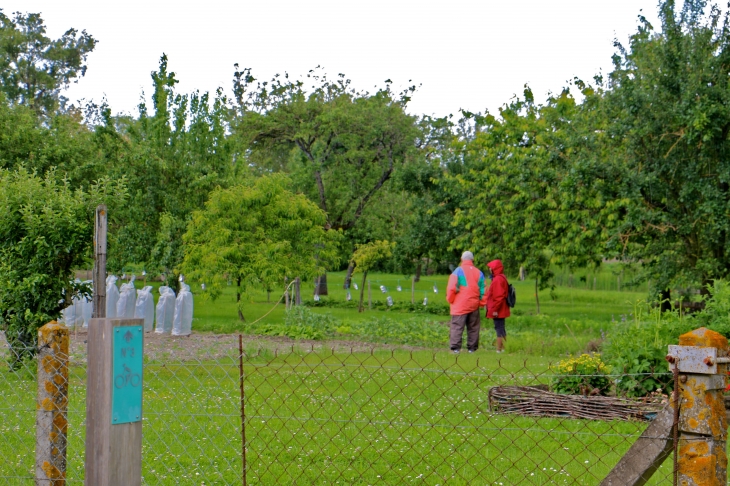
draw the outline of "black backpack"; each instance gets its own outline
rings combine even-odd
[[[516,293],[515,289],[512,284],[508,284],[508,293],[506,298],[506,302],[508,306],[508,307],[513,308],[515,307],[516,301]]]

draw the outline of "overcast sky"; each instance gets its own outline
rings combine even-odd
[[[455,113],[460,109],[496,111],[528,82],[540,100],[550,91],[559,91],[574,75],[589,80],[597,73],[610,71],[614,38],[624,42],[636,29],[639,13],[656,22],[657,0],[454,0],[448,1],[418,0],[355,0],[199,1],[128,0],[121,2],[81,0],[3,0],[1,5],[6,14],[16,11],[42,13],[50,36],[59,37],[67,28],[85,29],[100,42],[88,59],[88,74],[66,93],[72,101],[84,98],[99,101],[105,95],[114,112],[133,112],[143,90],[150,93],[150,72],[156,69],[160,55],[167,52],[170,69],[177,73],[179,91],[213,91],[219,86],[230,92],[234,62],[251,69],[259,80],[286,71],[298,77],[319,64],[331,75],[344,72],[359,89],[371,89],[390,77],[397,89],[414,83],[422,85],[409,107],[411,112],[440,115]]]

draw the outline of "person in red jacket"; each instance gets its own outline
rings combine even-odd
[[[446,294],[446,298],[450,305],[451,322],[450,327],[450,348],[455,353],[460,353],[464,329],[466,326],[467,334],[467,348],[470,353],[478,350],[480,327],[480,307],[484,307],[485,283],[484,274],[474,266],[473,261],[474,257],[472,252],[466,250],[461,257],[461,265],[455,269],[449,278]]]
[[[509,285],[503,270],[503,266],[501,260],[493,260],[487,264],[490,272],[490,278],[492,281],[487,292],[486,301],[487,306],[486,317],[493,319],[497,338],[497,353],[502,353],[504,348],[504,342],[506,338],[505,319],[510,317],[510,310],[507,303],[508,289]]]

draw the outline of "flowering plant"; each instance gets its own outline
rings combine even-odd
[[[607,394],[611,387],[611,381],[608,375],[610,372],[610,366],[606,365],[601,359],[600,354],[582,354],[582,355],[565,360],[559,362],[553,369],[556,375],[553,379],[553,388],[557,393],[568,394],[597,395],[603,395]]]

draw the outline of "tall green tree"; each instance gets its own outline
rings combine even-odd
[[[595,135],[582,141],[591,151],[576,151],[571,172],[563,177],[562,186],[566,201],[571,194],[592,193],[595,199],[617,202],[606,244],[606,254],[641,262],[646,274],[668,298],[668,290],[674,286],[704,286],[711,280],[727,277],[730,272],[730,217],[730,139],[730,91],[727,86],[730,67],[730,18],[717,7],[700,0],[686,0],[680,10],[673,1],[662,1],[658,10],[662,28],[657,30],[644,17],[627,47],[617,44],[614,67],[603,95],[585,105],[585,111],[601,112],[599,117],[586,116]],[[596,206],[592,211],[599,215],[604,209]]]
[[[286,278],[309,278],[322,273],[337,260],[338,231],[325,231],[326,214],[303,195],[289,191],[290,181],[282,174],[273,174],[230,187],[213,191],[204,209],[195,212],[184,237],[185,255],[181,268],[189,278],[206,284],[213,298],[217,298],[229,279],[235,282],[237,290],[237,303],[250,288],[271,289],[281,286]],[[240,305],[237,316],[244,321]]]
[[[287,158],[279,163],[290,171],[294,181],[327,215],[327,226],[336,229],[351,230],[392,175],[394,171],[414,155],[416,140],[419,134],[416,119],[405,112],[409,91],[397,96],[391,92],[389,85],[373,94],[355,91],[341,74],[336,82],[314,74],[309,74],[314,86],[308,92],[302,82],[279,77],[268,83],[254,84],[256,80],[247,72],[237,72],[235,80],[234,91],[239,104],[238,120],[234,128],[236,135],[241,137],[249,149],[252,163],[271,164],[270,156],[280,154]]]
[[[248,69],[234,73],[234,93],[238,107],[234,133],[248,149],[248,163],[263,170],[284,170],[290,173],[296,187],[308,196],[327,214],[326,227],[350,232],[381,197],[397,170],[418,155],[417,142],[421,134],[416,117],[406,114],[406,108],[415,87],[411,87],[398,94],[391,92],[389,79],[385,87],[372,94],[355,90],[342,73],[333,81],[313,69],[304,80],[293,81],[287,76],[277,76],[269,82],[257,82]],[[346,283],[352,270],[351,265]]]
[[[211,192],[218,187],[227,187],[236,179],[236,149],[227,135],[228,103],[220,90],[213,97],[207,93],[178,94],[174,89],[178,81],[175,73],[169,69],[167,56],[162,54],[158,70],[152,72],[153,89],[151,108],[144,102],[140,104],[138,118],[112,116],[109,107],[100,106],[100,122],[95,130],[99,147],[108,163],[107,173],[115,178],[126,178],[131,198],[116,216],[114,236],[110,246],[110,267],[119,269],[126,263],[142,263],[149,268],[166,272],[171,281],[177,281],[175,273],[183,258],[182,237],[193,212],[203,208]]]
[[[87,56],[95,48],[97,41],[85,31],[79,32],[75,29],[69,29],[59,38],[54,40],[46,36],[46,28],[40,14],[36,13],[23,14],[17,13],[11,18],[5,15],[0,8],[0,89],[12,103],[25,105],[39,112],[50,114],[66,103],[66,99],[61,92],[85,73]]]

